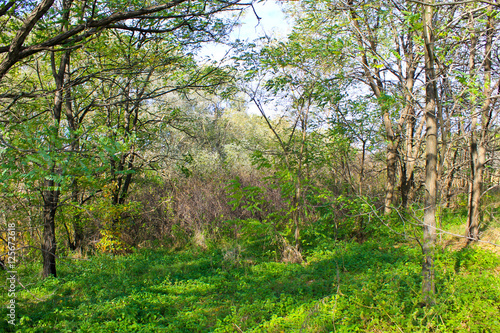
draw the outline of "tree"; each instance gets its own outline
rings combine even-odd
[[[328,67],[334,79],[344,82],[343,86],[351,92],[345,98],[355,100],[364,94],[354,93],[355,89],[363,92],[369,89],[379,110],[379,126],[385,134],[387,142],[386,149],[386,186],[384,204],[385,213],[389,214],[398,203],[396,195],[398,172],[400,181],[401,205],[406,208],[417,189],[414,172],[420,155],[423,124],[419,104],[419,80],[421,64],[420,46],[418,42],[418,30],[413,25],[418,18],[412,14],[417,5],[410,3],[401,3],[389,4],[380,2],[351,1],[346,4],[330,1],[314,2],[305,0],[298,15],[298,26],[297,33],[307,31],[306,43],[313,45],[319,50],[313,57],[320,66]]]
[[[74,93],[76,87],[91,87],[88,82],[110,71],[116,76],[133,76],[133,68],[128,67],[129,72],[125,73],[118,68],[107,67],[100,72],[89,72],[75,78],[81,68],[72,69],[71,60],[75,53],[88,52],[89,41],[104,42],[105,31],[124,31],[123,36],[132,36],[139,43],[143,40],[154,40],[160,34],[184,40],[191,38],[196,44],[206,40],[219,40],[227,31],[221,19],[214,18],[214,14],[225,10],[242,9],[235,6],[239,1],[203,2],[194,3],[182,0],[146,7],[131,4],[65,0],[60,3],[48,0],[39,3],[7,4],[0,10],[5,26],[13,37],[0,47],[0,52],[5,54],[0,66],[0,78],[4,85],[2,97],[7,109],[15,109],[19,100],[53,94],[54,98],[50,105],[50,124],[39,141],[43,146],[43,158],[39,166],[47,170],[40,175],[41,183],[35,183],[41,190],[43,202],[42,220],[43,228],[42,254],[43,258],[43,276],[56,275],[56,213],[60,205],[65,183],[70,183],[73,201],[78,198],[80,190],[76,176],[67,173],[61,166],[66,164],[72,154],[82,153],[80,127],[86,116],[100,106],[93,101],[81,109],[76,106],[84,104],[79,98],[89,99],[96,92],[91,90],[79,95]],[[54,81],[54,90],[45,91],[43,80],[39,80],[44,92],[33,94],[22,91],[15,94],[6,84],[16,82],[17,76],[33,60],[35,55],[43,55],[36,60],[44,63],[50,55],[49,68]],[[158,91],[146,92],[147,83],[154,72],[155,64],[146,71],[146,84],[133,86],[129,84],[126,89],[130,94],[125,99],[109,105],[126,106],[125,131],[128,136],[137,125],[137,115],[142,101],[161,95]],[[132,143],[128,152],[124,152],[119,160],[115,161],[115,156],[111,158],[111,164],[118,162],[116,178],[120,190],[113,196],[116,203],[124,202],[131,181],[132,173],[121,170],[126,168],[133,171],[136,154]],[[27,158],[32,158],[16,147],[2,139],[3,145]],[[32,77],[40,76],[39,70],[25,74]],[[18,28],[15,16],[22,16],[22,23]],[[32,149],[27,153],[39,155],[39,151]],[[185,88],[197,81],[190,81],[182,88]],[[210,76],[209,70],[203,77]],[[109,58],[109,64],[113,64],[113,60]]]
[[[482,61],[483,76],[481,81],[479,80],[480,73],[476,65],[476,61],[477,39],[476,35],[480,31],[476,25],[476,20],[471,12],[470,14],[469,25],[471,32],[469,64],[469,74],[473,84],[479,85],[482,80],[483,89],[482,93],[477,94],[471,91],[471,103],[472,107],[470,135],[470,161],[471,177],[469,195],[469,203],[466,235],[469,241],[478,240],[479,236],[481,198],[483,194],[483,186],[485,167],[487,160],[487,146],[491,135],[490,131],[494,118],[494,106],[496,99],[492,93],[500,87],[500,78],[493,86],[492,71],[492,55],[493,41],[495,33],[495,23],[493,7],[494,6],[490,5],[485,9],[486,19],[485,27],[482,27],[484,39],[484,55]],[[478,103],[473,102],[477,97]],[[477,88],[473,85],[471,90]]]
[[[434,285],[434,250],[436,238],[436,215],[437,181],[438,132],[436,114],[437,94],[436,81],[437,77],[435,73],[434,58],[434,49],[433,12],[432,1],[428,1],[422,7],[423,40],[425,47],[425,65],[426,87],[425,113],[426,119],[426,169],[425,184],[426,190],[425,201],[422,250],[424,255],[424,260],[422,268],[423,277],[422,288],[424,300],[428,305],[432,305],[434,301],[435,286]]]
[[[95,0],[91,3],[84,1],[64,0],[61,8],[56,7],[53,0],[42,0],[34,8],[32,3],[14,4],[12,1],[6,4],[0,12],[8,20],[14,20],[14,11],[23,14],[22,24],[19,28],[13,27],[14,37],[5,45],[0,47],[0,53],[5,53],[5,57],[0,64],[0,79],[18,62],[35,54],[51,49],[55,51],[63,51],[67,48],[76,48],[87,42],[90,38],[104,29],[119,29],[144,33],[169,33],[180,27],[185,26],[193,30],[205,27],[194,24],[198,17],[206,17],[228,9],[233,10],[232,6],[238,4],[240,0],[208,2],[204,1],[194,4],[186,0],[175,0],[162,4],[145,7],[140,4],[129,5],[119,2],[112,3]],[[70,21],[66,21],[67,28],[63,31],[52,30],[49,34],[43,33],[50,25],[52,20],[57,21],[70,16],[62,8],[69,11],[74,15]],[[165,24],[169,21],[174,21],[174,24]],[[28,39],[30,45],[24,45]]]

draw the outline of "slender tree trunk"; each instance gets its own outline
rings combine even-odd
[[[406,127],[406,145],[405,160],[401,164],[401,200],[402,206],[405,210],[408,205],[408,200],[409,194],[413,185],[413,167],[410,171],[408,168],[412,162],[413,156],[413,143],[415,128],[415,119],[413,110],[407,110],[405,113],[407,114]],[[407,104],[412,102],[407,100]],[[407,106],[408,109],[411,106]]]
[[[55,227],[55,217],[59,202],[59,184],[52,180],[45,180],[44,184],[43,199],[44,204],[42,217],[43,223],[43,238],[41,247],[43,264],[42,273],[42,277],[47,277],[51,275],[56,277],[56,252],[57,248],[56,244]],[[62,87],[57,90],[55,95],[53,113],[52,115],[54,123],[52,130],[53,131],[52,140],[57,141],[58,139],[62,100]],[[56,174],[55,160],[49,170],[52,175]],[[56,146],[56,142],[50,142],[51,149]]]
[[[80,126],[81,119],[78,119],[73,110],[72,97],[72,93],[70,88],[66,88],[64,94],[64,109],[70,132],[72,138],[71,147],[72,152],[75,154],[80,151],[80,140],[77,132]],[[81,214],[77,213],[73,218],[72,224],[74,233],[74,242],[69,244],[71,250],[77,250],[82,248],[84,237],[84,229],[81,224]],[[78,205],[81,192],[78,179],[74,178],[71,185],[71,200]],[[66,69],[63,74],[64,76],[64,82],[70,82],[71,78],[70,69],[70,59],[71,55],[70,51],[66,51],[66,62],[67,60]],[[70,2],[65,5],[69,9]]]
[[[407,163],[401,163],[401,204],[404,210],[405,209],[409,206],[408,205],[411,189],[413,186],[414,180],[413,176],[414,177],[413,173],[409,174],[407,170]]]
[[[401,203],[403,208],[406,209],[408,205],[409,198],[410,192],[414,182],[414,174],[412,165],[414,161],[413,154],[414,139],[415,127],[415,117],[413,108],[410,104],[405,108],[406,122],[406,150],[404,156],[404,161],[401,162],[401,183],[400,187],[401,195]],[[407,97],[406,103],[411,103],[411,99]]]
[[[404,111],[404,119],[406,122],[406,140],[405,144],[406,148],[405,157],[401,164],[401,197],[403,209],[406,209],[410,198],[411,191],[414,186],[414,167],[418,149],[414,154],[415,138],[415,132],[416,120],[413,96],[416,69],[418,62],[415,58],[415,53],[413,41],[414,34],[411,30],[407,37],[407,43],[404,44],[404,53],[406,64],[405,90],[404,92],[406,105]]]
[[[41,248],[42,252],[43,265],[42,272],[42,277],[56,276],[56,252],[57,248],[55,230],[55,218],[57,209],[59,205],[59,184],[52,180],[46,180],[44,184],[44,191],[43,196],[44,206],[42,220],[43,218],[43,239]],[[55,52],[51,52],[51,61],[52,73],[57,89],[55,93],[53,111],[52,109],[53,131],[52,140],[50,149],[56,148],[59,137],[61,114],[65,96],[64,93],[66,73],[69,73],[69,67],[70,51],[66,51],[61,57],[59,68],[56,67]],[[65,11],[63,16],[64,20],[63,24],[67,24],[69,16],[69,12],[72,2],[71,0],[63,1],[63,7]],[[54,161],[51,170],[52,175],[57,172]],[[67,26],[63,26],[60,31],[67,31]]]
[[[414,175],[414,171],[416,166],[417,159],[418,159],[421,146],[424,140],[422,133],[424,129],[425,121],[421,121],[414,135],[414,143],[412,152],[411,157],[407,164],[407,172],[411,177],[411,183],[409,187],[408,196],[408,202],[413,202],[416,195],[418,189],[415,185]]]
[[[302,204],[303,186],[303,171],[305,156],[307,156],[307,146],[306,148],[308,118],[311,101],[308,98],[301,107],[301,126],[302,134],[298,159],[297,175],[295,195],[294,197],[295,207],[294,215],[293,219],[295,223],[295,230],[294,235],[296,253],[300,253],[300,233],[301,223],[304,207]]]
[[[449,165],[450,167],[447,175],[445,184],[443,188],[443,190],[445,197],[445,207],[448,208],[450,207],[451,203],[452,194],[451,190],[455,174],[457,169],[456,164],[458,152],[458,148],[454,148],[452,157],[450,160]]]
[[[424,215],[423,238],[423,247],[422,247],[424,258],[422,269],[423,278],[422,287],[423,299],[427,306],[434,304],[435,285],[434,284],[434,252],[436,236],[436,215],[437,181],[437,156],[438,152],[437,135],[436,103],[437,99],[436,78],[434,67],[434,40],[432,30],[432,19],[433,15],[432,0],[427,0],[423,8],[423,30],[425,49],[426,100],[425,110],[426,124],[426,171],[425,184],[426,190]]]
[[[364,173],[365,168],[366,150],[366,140],[363,140],[362,143],[362,152],[360,169],[359,178],[359,188],[358,192],[361,197],[363,195],[363,191]]]
[[[393,204],[396,180],[397,157],[398,157],[397,151],[397,147],[395,142],[391,140],[388,144],[387,151],[387,171],[386,192],[384,208],[384,212],[387,216],[387,214],[391,213]]]
[[[470,144],[469,148],[470,154],[470,168],[471,176],[469,180],[468,207],[468,214],[466,236],[476,240],[474,232],[476,228],[475,226],[479,221],[474,219],[478,216],[473,213],[478,210],[477,204],[479,204],[478,196],[475,192],[478,188],[478,179],[475,174],[477,169],[478,156],[477,151],[477,142],[476,131],[478,120],[478,115],[475,108],[473,108],[472,113],[471,127]],[[474,24],[474,18],[472,14],[470,14],[469,23],[470,35],[471,33],[469,49],[469,75],[474,78],[476,74],[475,64],[475,60],[477,39]]]
[[[84,233],[84,229],[81,224],[81,215],[79,212],[74,215],[72,224],[74,233],[74,239],[72,244],[70,241],[70,250],[79,250],[83,247]],[[73,202],[77,204],[79,203],[79,196],[80,192],[79,190],[78,181],[74,178],[72,185],[72,192],[71,197]]]
[[[363,49],[361,59],[364,75],[374,94],[379,100],[383,115],[383,122],[388,141],[387,152],[387,169],[386,192],[384,203],[384,212],[387,216],[392,210],[394,199],[398,154],[399,136],[400,132],[398,127],[397,134],[393,129],[388,107],[384,105],[381,99],[385,92],[383,83],[380,74],[380,70],[375,66],[374,72],[371,71],[372,64],[369,63],[367,53],[365,49],[364,38],[361,34],[362,30],[358,21],[360,18],[356,12],[354,2],[350,0],[347,3],[350,8],[351,22],[355,28],[358,39],[359,48]],[[370,49],[374,52],[376,52],[378,44],[376,37],[370,28],[367,32],[367,40],[369,40]]]
[[[492,66],[491,53],[493,43],[494,25],[493,10],[491,4],[488,8],[488,19],[486,33],[485,54],[485,58],[483,62],[484,74],[484,102],[480,110],[479,114],[474,113],[471,126],[471,141],[470,145],[471,159],[471,181],[469,199],[469,207],[467,225],[467,233],[468,241],[479,240],[480,214],[480,210],[484,169],[486,161],[486,143],[489,133],[491,101],[492,90],[491,83],[491,68]],[[481,123],[481,129],[480,134],[476,134],[479,120]],[[473,50],[470,54],[474,55]]]
[[[473,240],[479,240],[480,211],[480,205],[482,190],[482,185],[484,166],[486,158],[486,150],[475,142],[471,145],[471,158],[472,176],[471,189],[469,203],[468,221],[467,225],[468,231],[467,235],[469,242]]]

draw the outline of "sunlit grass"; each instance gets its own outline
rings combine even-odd
[[[253,260],[228,263],[223,250],[213,247],[206,250],[192,249],[172,253],[163,249],[143,249],[127,256],[98,255],[85,261],[61,261],[59,278],[39,281],[19,293],[17,307],[18,331],[27,332],[270,332],[350,332],[356,331],[391,332],[427,331],[446,332],[461,331],[492,332],[500,330],[500,279],[498,275],[499,257],[484,250],[471,248],[456,252],[443,250],[438,253],[436,278],[438,304],[430,310],[421,306],[420,291],[420,248],[407,245],[395,246],[389,242],[371,241],[363,243],[332,241],[329,249],[321,248],[309,250],[306,264],[289,264],[259,260],[258,254],[252,253]],[[25,281],[37,278],[26,271],[19,275]],[[10,329],[4,320],[2,330]]]

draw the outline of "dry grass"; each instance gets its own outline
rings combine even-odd
[[[287,263],[299,263],[299,264],[303,262],[303,258],[301,254],[295,247],[288,245],[286,245],[284,250],[282,254],[282,262]]]
[[[447,230],[450,234],[442,234],[441,245],[442,247],[453,251],[458,251],[468,246],[468,242],[465,237],[466,223],[454,226]],[[498,227],[489,226],[486,230],[483,230],[481,234],[480,241],[475,245],[492,252],[500,255],[500,228]],[[455,235],[461,235],[460,237]]]
[[[141,190],[131,195],[130,200],[140,202],[142,207],[140,214],[134,218],[134,222],[126,232],[130,235],[131,241],[133,246],[149,241],[161,239],[168,240],[174,244],[180,245],[192,242],[203,247],[205,243],[204,237],[212,238],[227,229],[226,221],[253,218],[257,219],[266,217],[258,215],[266,212],[257,212],[253,214],[239,207],[234,208],[228,203],[232,200],[228,195],[227,187],[228,181],[238,176],[243,187],[250,186],[258,186],[265,189],[266,202],[270,205],[266,208],[268,212],[281,209],[284,204],[278,190],[269,188],[258,174],[229,174],[221,172],[208,177],[194,176],[160,184],[154,183],[141,186]],[[238,230],[233,230],[236,235]]]

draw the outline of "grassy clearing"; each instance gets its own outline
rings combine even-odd
[[[18,332],[301,332],[462,332],[500,332],[500,258],[495,254],[477,247],[454,251],[442,250],[438,253],[436,277],[439,303],[431,310],[420,306],[420,249],[410,245],[371,241],[363,243],[333,242],[307,250],[307,264],[286,264],[257,259],[242,251],[235,255],[233,250],[223,250],[216,246],[172,252],[162,249],[143,249],[126,256],[99,255],[84,261],[68,260],[60,263],[60,278],[41,281],[28,272],[38,271],[39,267],[30,267],[19,275],[28,288],[19,293],[17,301]],[[9,330],[6,320],[2,320],[0,330]],[[6,295],[2,295],[2,304],[7,302]],[[6,318],[5,306],[0,316]]]

